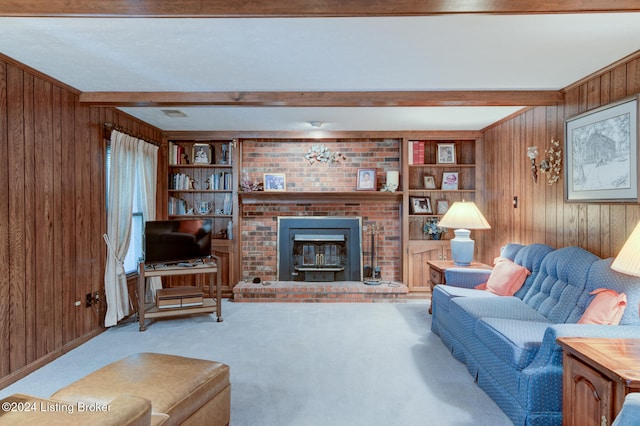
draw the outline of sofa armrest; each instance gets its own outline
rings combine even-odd
[[[446,284],[456,287],[473,288],[487,281],[492,271],[487,269],[471,268],[457,268],[449,268],[445,270],[445,274]]]
[[[637,338],[640,334],[640,326],[634,325],[613,326],[605,325],[583,324],[553,324],[547,328],[540,348],[530,366],[537,367],[548,364],[562,365],[562,349],[556,342],[557,338],[562,337],[581,337],[604,338]]]
[[[621,410],[616,418],[612,424],[612,426],[628,426],[637,425],[640,418],[640,393],[631,393],[626,396]]]

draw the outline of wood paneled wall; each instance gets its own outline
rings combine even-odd
[[[564,203],[564,181],[562,177],[556,185],[548,185],[544,176],[540,172],[538,183],[534,184],[530,172],[530,163],[526,155],[527,146],[538,146],[540,154],[538,161],[543,158],[544,150],[549,148],[551,138],[559,139],[564,146],[564,120],[581,113],[636,94],[640,93],[640,52],[565,89],[565,104],[551,107],[534,107],[486,130],[484,134],[484,161],[486,173],[485,190],[482,195],[483,203],[487,218],[493,227],[490,231],[483,231],[479,242],[484,263],[490,263],[499,252],[499,248],[507,242],[530,243],[545,243],[557,248],[571,245],[580,246],[604,258],[616,255],[640,218],[640,205],[634,204]],[[513,207],[513,196],[518,196],[518,208]]]
[[[142,124],[111,108],[90,108],[79,103],[79,93],[60,83],[36,73],[6,58],[0,57],[0,389],[102,330],[104,306],[85,307],[86,293],[104,292],[103,277],[106,252],[102,236],[106,228],[103,122],[110,121],[149,139],[160,141],[161,136],[158,130]]]

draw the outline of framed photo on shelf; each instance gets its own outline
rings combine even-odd
[[[438,143],[437,146],[437,157],[436,159],[438,164],[456,164],[456,158],[455,143]]]
[[[434,176],[426,175],[425,175],[423,179],[424,181],[424,185],[425,189],[436,189],[436,186]]]
[[[640,199],[639,195],[638,154],[638,95],[568,119],[565,123],[565,199],[569,202],[619,202],[638,203]]]
[[[441,199],[436,201],[436,214],[441,215],[443,215],[448,211],[449,207],[449,201],[445,199]]]
[[[264,191],[286,191],[286,177],[284,173],[264,173]]]
[[[410,208],[411,214],[433,214],[431,202],[430,197],[426,196],[427,197],[419,197],[411,196],[410,199]]]
[[[458,172],[444,172],[443,174],[442,185],[442,190],[458,190]]]
[[[213,153],[211,145],[207,144],[201,144],[195,143],[192,148],[192,164],[209,164],[213,163]]]
[[[376,191],[376,169],[359,168],[357,172],[357,179],[356,190],[363,191]]]

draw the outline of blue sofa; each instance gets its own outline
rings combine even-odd
[[[501,255],[528,269],[531,273],[515,296],[498,296],[488,291],[476,290],[475,286],[486,281],[490,272],[468,268],[454,268],[446,271],[446,285],[436,285],[432,297],[432,330],[451,351],[454,357],[464,363],[481,388],[494,400],[516,425],[562,425],[562,350],[556,343],[557,337],[640,337],[640,319],[638,309],[640,302],[640,279],[618,273],[610,269],[611,259],[601,259],[589,252],[577,247],[568,247],[555,250],[547,245],[537,244],[527,245],[509,244],[501,250]],[[627,295],[627,306],[619,326],[576,324],[593,298],[590,292],[598,288],[610,288]]]

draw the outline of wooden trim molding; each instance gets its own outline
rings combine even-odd
[[[564,99],[561,91],[509,90],[481,90],[479,91],[412,91],[314,92],[85,92],[80,95],[80,102],[95,106],[127,106],[140,107],[210,105],[243,106],[299,107],[382,107],[389,106],[398,107],[421,106],[544,106],[561,104]]]
[[[4,0],[0,6],[0,16],[26,16],[119,17],[301,17],[306,16],[323,17],[370,16],[408,16],[475,13],[498,14],[586,13],[601,12],[629,12],[640,11],[638,0],[558,0],[480,1],[468,2],[409,0],[399,2],[395,0],[351,0],[347,2],[343,0],[243,0],[231,1],[173,0],[113,0],[109,1],[99,0],[71,1],[67,0]]]
[[[413,140],[422,139],[474,139],[483,137],[481,131],[468,131],[446,130],[431,131],[419,130],[411,131],[323,131],[311,138],[308,131],[167,131],[163,133],[164,140],[183,140],[187,141],[198,140],[225,140],[236,139],[286,142],[288,140],[292,142],[313,142],[343,139],[374,138],[383,138]]]

